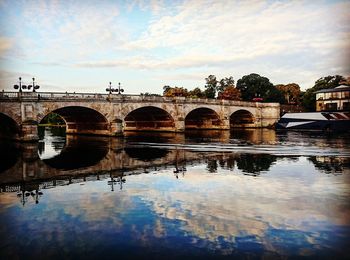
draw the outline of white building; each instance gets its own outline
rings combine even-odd
[[[350,111],[350,86],[342,85],[332,89],[324,89],[316,92],[316,111]]]

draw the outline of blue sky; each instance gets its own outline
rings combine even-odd
[[[224,1],[197,0],[189,1],[70,1],[66,0],[56,1],[14,1],[0,0],[0,89],[11,90],[20,75],[27,84],[34,75],[42,91],[104,92],[110,81],[115,85],[120,81],[128,94],[137,94],[144,92],[161,93],[163,85],[178,86],[189,88],[204,87],[206,76],[213,74],[220,78],[232,76],[236,81],[246,74],[255,73],[268,77],[274,84],[298,83],[302,89],[312,87],[315,80],[323,76],[339,74],[345,76],[350,76],[350,1]]]

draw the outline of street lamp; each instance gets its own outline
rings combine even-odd
[[[117,94],[122,94],[120,93],[124,92],[124,89],[121,88],[121,84],[119,81],[118,86],[118,90],[116,90]]]
[[[19,78],[19,85],[17,85],[17,84],[13,86],[15,90],[19,89],[19,92],[22,92],[22,89],[27,89],[27,86],[26,85],[22,85],[22,81],[21,83],[22,78],[20,76]]]
[[[106,89],[107,92],[109,92],[109,94],[113,94],[111,93],[116,91],[116,89],[112,88],[112,84],[113,83],[109,82],[109,87],[107,88]]]
[[[110,87],[106,88],[107,93],[108,91],[110,95],[111,94],[113,93],[111,92],[117,92],[115,93],[120,94],[125,91],[124,90],[124,89],[121,88],[120,83],[118,83],[118,89],[116,89],[112,88],[112,84],[113,83],[109,82],[109,86]]]
[[[33,84],[32,85],[28,85],[28,89],[29,91],[32,87],[33,88],[33,92],[35,92],[35,90],[40,88],[40,86],[39,85],[35,85],[35,79],[33,76],[32,81],[33,79]]]

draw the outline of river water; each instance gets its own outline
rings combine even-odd
[[[65,136],[64,130],[57,128],[44,128],[39,130],[41,138],[39,144],[23,144],[1,141],[0,182],[0,259],[92,259],[131,258],[147,259],[210,258],[231,259],[235,257],[251,259],[260,258],[312,258],[319,257],[346,258],[350,243],[350,135],[323,135],[318,133],[276,132],[272,130],[254,130],[187,132],[183,134],[129,133],[123,138],[114,138],[83,136]]]

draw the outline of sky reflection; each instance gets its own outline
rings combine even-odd
[[[38,156],[30,156],[26,148],[16,165],[21,162],[28,168],[33,167],[33,175],[29,175],[16,184],[24,191],[23,196],[17,196],[16,192],[11,192],[16,166],[1,173],[0,212],[0,230],[1,242],[0,259],[29,258],[71,259],[84,257],[91,258],[115,257],[128,258],[147,258],[154,257],[175,259],[181,257],[260,257],[346,257],[346,250],[350,245],[350,170],[348,156],[287,155],[211,151],[197,152],[183,146],[195,144],[194,138],[187,140],[181,148],[170,141],[148,149],[147,144],[128,139],[126,146],[122,142],[114,143],[104,140],[90,142],[86,139],[74,140],[69,139],[59,155],[73,157],[84,140],[92,145],[87,151],[93,151],[94,144],[104,157],[91,166],[80,166],[73,170],[56,169],[51,178],[45,180],[44,170],[43,165]],[[326,143],[340,154],[349,152],[346,147],[347,139],[340,141],[316,137],[300,139],[300,135],[282,136],[248,132],[258,144],[289,142],[290,146],[298,139],[301,144],[315,150],[315,143],[319,147]],[[111,187],[111,176],[117,181],[121,169],[127,173],[131,164],[149,164],[148,174],[125,174],[123,186],[113,182],[116,187]],[[251,148],[242,136],[222,140],[220,144],[225,146],[230,140],[236,140]],[[80,176],[89,170],[100,169],[101,178],[95,173]],[[35,200],[35,190],[42,191],[38,204]],[[57,184],[42,188],[45,182],[51,181]],[[214,144],[205,144],[203,149],[212,148]],[[168,144],[168,149],[160,147]],[[109,147],[106,153],[104,146]],[[179,139],[174,143],[179,144]]]
[[[39,251],[32,251],[33,256],[45,248],[52,246],[53,254],[58,247],[68,251],[87,252],[95,251],[97,247],[108,248],[119,246],[153,249],[164,253],[168,247],[183,254],[211,254],[227,255],[246,252],[252,252],[258,254],[296,255],[335,254],[342,253],[344,236],[348,238],[349,230],[350,208],[348,200],[349,171],[340,176],[320,175],[311,162],[302,157],[295,163],[285,160],[280,160],[269,170],[269,174],[262,177],[250,177],[239,174],[239,170],[234,171],[222,170],[218,173],[208,173],[203,164],[188,168],[185,177],[174,178],[173,173],[165,170],[154,174],[128,176],[124,189],[110,192],[105,180],[59,187],[44,191],[45,195],[39,204],[30,203],[24,206],[16,202],[16,195],[1,196],[1,218],[8,224],[1,228],[1,234],[13,234],[20,238],[16,243],[9,245],[13,254],[19,254],[28,248],[27,236],[30,236],[30,244]],[[13,248],[15,244],[23,246]],[[72,245],[69,241],[76,241]]]

